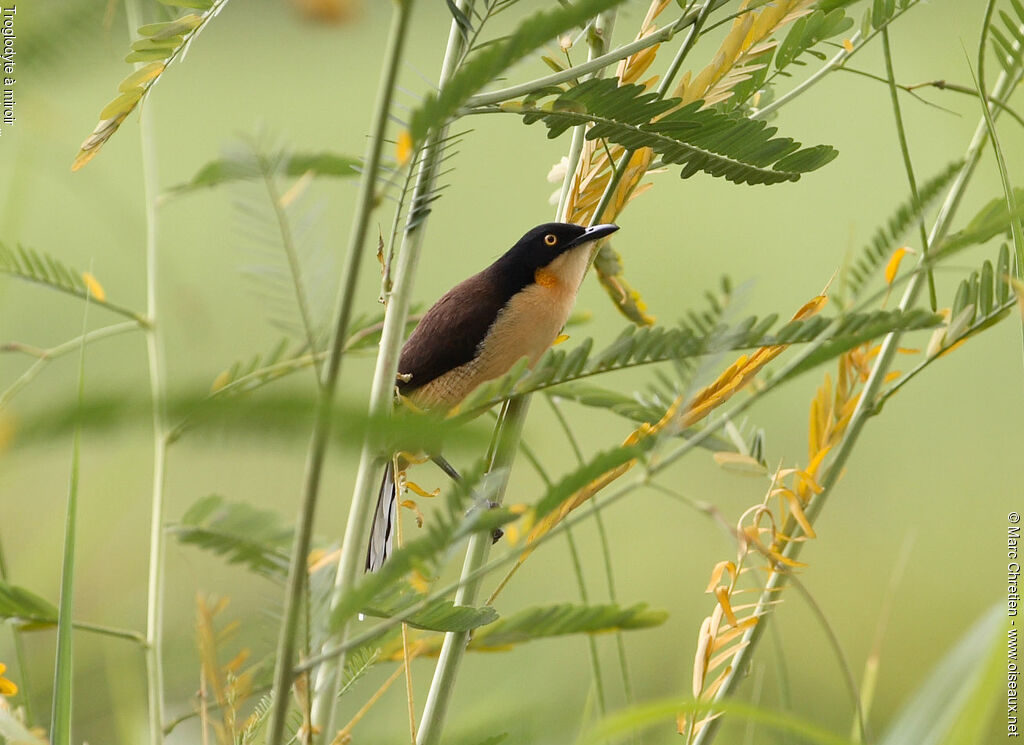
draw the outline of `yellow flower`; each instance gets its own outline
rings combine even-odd
[[[7,666],[0,662],[0,696],[15,696],[18,692],[18,688],[16,684],[2,676]]]

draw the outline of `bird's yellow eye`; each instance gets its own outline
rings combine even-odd
[[[548,246],[554,246],[558,241],[557,237],[553,234],[548,234],[544,236],[544,243]]]

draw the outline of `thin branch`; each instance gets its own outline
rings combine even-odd
[[[128,331],[144,328],[136,321],[127,321],[91,331],[48,349],[40,349],[16,342],[6,343],[0,351],[23,352],[37,358],[35,362],[28,368],[0,395],[0,409],[4,408],[16,394],[33,380],[49,362],[78,349],[81,345],[120,334]]]
[[[929,246],[927,231],[911,157],[897,91],[888,32],[888,28],[882,28],[882,43],[888,84],[900,149],[911,193],[918,224],[921,243],[922,259],[927,257]],[[934,313],[937,309],[937,299],[933,273],[929,269],[926,273],[928,286],[930,307]]]

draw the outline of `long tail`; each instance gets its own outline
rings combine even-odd
[[[393,537],[396,522],[397,496],[394,478],[394,467],[393,462],[389,460],[382,479],[379,496],[374,515],[369,541],[366,563],[366,570],[372,572],[377,571],[392,553]]]

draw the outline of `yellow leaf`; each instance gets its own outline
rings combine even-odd
[[[165,64],[161,62],[153,62],[140,68],[124,79],[119,85],[119,91],[126,92],[134,88],[139,87],[160,75],[165,68]]]
[[[100,119],[105,120],[128,114],[133,110],[143,95],[144,91],[141,87],[129,88],[106,105],[100,113]]]
[[[407,164],[412,153],[412,147],[413,145],[411,136],[408,130],[402,130],[398,137],[396,145],[396,159],[399,165],[403,166]]]
[[[738,622],[732,609],[729,597],[728,589],[723,587],[716,590],[715,594],[726,618],[731,626],[736,626]]]
[[[405,485],[408,489],[423,498],[436,498],[440,493],[440,489],[435,489],[429,492],[424,489],[414,482],[406,480]]]
[[[885,273],[885,279],[887,284],[891,284],[897,275],[900,264],[906,254],[911,252],[909,248],[905,247],[901,247],[894,251],[886,266]]]
[[[727,572],[734,583],[737,575],[737,570],[735,564],[730,561],[719,561],[712,570],[710,581],[705,591],[708,593],[713,592],[721,580],[723,573]]]
[[[568,340],[571,337],[567,334],[559,334],[552,343],[552,347],[558,345]]]
[[[82,273],[82,278],[90,296],[101,302],[105,301],[106,297],[104,289],[97,279],[89,272],[87,271]]]

